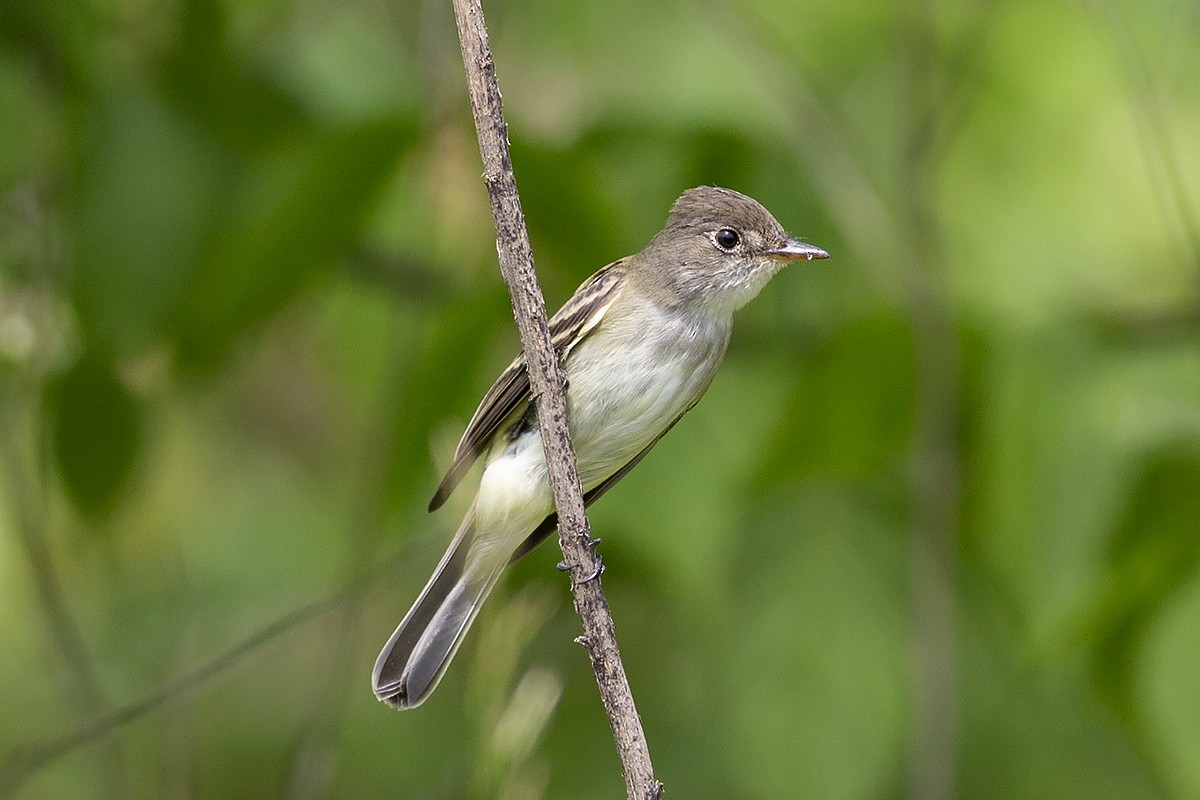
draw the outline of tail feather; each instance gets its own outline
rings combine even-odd
[[[494,566],[484,564],[477,558],[469,561],[467,557],[473,538],[472,522],[469,517],[420,595],[379,655],[373,674],[373,688],[378,699],[400,709],[415,707],[423,702],[437,685],[488,594],[495,584],[506,562],[502,561]]]

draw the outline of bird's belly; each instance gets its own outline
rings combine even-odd
[[[682,346],[678,338],[614,335],[584,340],[570,356],[566,363],[568,415],[581,484],[585,492],[599,485],[649,446],[704,393],[722,356],[728,328],[715,330],[713,334],[688,337],[688,346]],[[535,425],[490,453],[476,500],[476,512],[481,528],[496,527],[516,533],[530,531],[553,511],[553,497],[548,484],[542,441]]]
[[[597,359],[593,365],[568,371],[568,412],[582,485],[586,491],[601,483],[646,448],[691,405],[708,384],[712,371],[706,359],[670,354],[648,348],[646,352],[632,353],[617,367]]]

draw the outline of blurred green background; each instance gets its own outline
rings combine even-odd
[[[487,8],[522,193],[547,303],[554,308],[596,267],[642,247],[685,187],[722,184],[756,196],[792,231],[835,257],[785,271],[739,316],[730,355],[708,396],[592,514],[620,638],[659,776],[677,798],[1200,798],[1200,9],[1190,0],[931,2],[732,0],[550,2],[495,0]],[[423,508],[476,401],[518,346],[503,287],[448,0],[4,0],[0,5],[0,634],[0,793],[21,798],[619,798],[621,777],[552,545],[514,568],[432,701],[413,713],[389,712],[368,690],[372,660],[438,560],[470,493],[432,517]]]

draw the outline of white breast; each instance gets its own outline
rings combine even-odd
[[[732,323],[693,318],[645,302],[643,309],[613,308],[598,328],[572,351],[565,365],[568,381],[568,412],[583,490],[596,487],[645,449],[706,390],[723,355]],[[535,428],[490,456],[477,495],[476,511],[482,526],[528,531],[553,510],[540,437]]]
[[[698,321],[656,308],[648,315],[642,315],[643,325],[608,324],[580,345],[567,364],[569,413],[582,482],[586,490],[600,483],[644,449],[707,390],[728,341],[729,325],[715,325],[705,320]]]

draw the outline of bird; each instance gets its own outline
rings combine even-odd
[[[830,258],[826,251],[790,236],[770,212],[751,197],[729,189],[703,185],[686,191],[674,202],[664,226],[639,253],[612,262],[589,277],[549,321],[549,332],[565,376],[568,421],[586,504],[594,502],[622,479],[702,396],[712,382],[730,339],[733,313],[752,299],[787,263]],[[432,576],[379,655],[372,673],[375,697],[398,709],[413,708],[423,703],[438,684],[484,602],[507,565],[528,553],[556,529],[557,519],[525,361],[518,354],[483,396],[428,507],[433,512],[443,505],[478,459],[484,464],[473,502]]]

